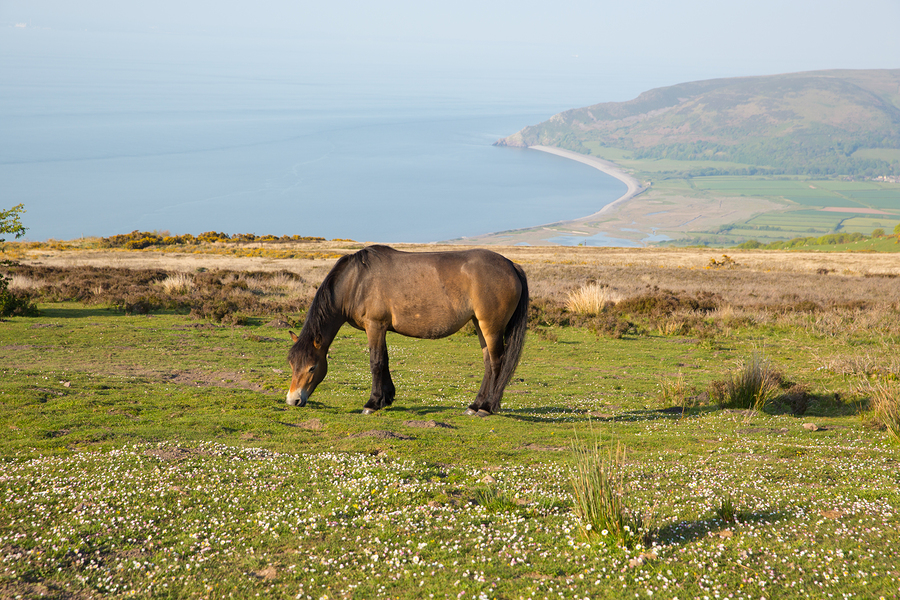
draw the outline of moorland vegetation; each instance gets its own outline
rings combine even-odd
[[[423,341],[393,336],[388,341],[398,398],[394,405],[366,418],[360,414],[370,383],[365,335],[345,327],[332,346],[329,374],[306,409],[286,408],[288,328],[299,326],[317,285],[338,256],[362,247],[354,242],[271,242],[272,256],[223,254],[219,242],[200,244],[189,253],[154,250],[27,248],[14,252],[19,265],[3,267],[13,292],[27,296],[40,310],[38,317],[11,316],[0,324],[0,463],[0,597],[298,597],[615,598],[893,596],[900,592],[900,495],[897,490],[900,312],[900,266],[887,255],[702,249],[502,248],[527,271],[533,299],[525,354],[498,415],[480,420],[462,414],[480,382],[481,357],[472,327],[444,340]]]

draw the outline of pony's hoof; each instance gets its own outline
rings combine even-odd
[[[475,416],[482,418],[490,416],[492,413],[486,410],[482,409],[479,409],[475,414]]]
[[[375,413],[376,409],[369,408],[365,406],[362,410],[362,414],[365,415],[370,415]]]
[[[474,416],[479,412],[471,408],[468,408],[463,414],[466,416]]]

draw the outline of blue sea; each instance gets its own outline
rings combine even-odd
[[[171,44],[110,34],[99,36],[6,28],[0,38],[0,209],[23,202],[29,240],[106,236],[138,230],[196,234],[205,231],[346,238],[371,242],[433,242],[566,220],[593,213],[625,192],[624,184],[588,166],[537,151],[492,146],[495,141],[566,109],[602,100],[588,100],[592,91],[542,71],[538,87],[527,71],[509,74],[432,72],[426,66],[396,71],[363,68],[337,73],[322,65],[296,64],[283,57],[274,63],[252,56],[232,61],[193,47],[178,38]]]

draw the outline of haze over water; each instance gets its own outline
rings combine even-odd
[[[458,89],[452,80],[436,79],[425,71],[411,79],[361,73],[348,79],[321,72],[300,74],[268,65],[268,72],[255,72],[250,68],[217,69],[216,63],[180,65],[176,56],[144,54],[136,70],[127,56],[108,56],[89,45],[76,32],[4,31],[5,50],[14,50],[22,57],[11,68],[16,85],[4,85],[0,172],[5,198],[26,204],[29,239],[71,239],[83,236],[107,236],[136,229],[199,233],[208,230],[350,238],[363,241],[428,242],[571,219],[593,213],[625,192],[625,185],[589,167],[538,152],[491,146],[494,141],[566,108],[561,89],[555,94],[526,94],[528,80],[486,81],[482,90]],[[110,34],[111,42],[140,56],[145,50]],[[77,54],[61,64],[48,58],[65,53],[52,45],[63,45]]]
[[[389,0],[380,3],[261,0],[251,3],[205,0],[126,3],[109,0],[4,0],[0,5],[0,209],[24,202],[29,240],[106,236],[135,230],[314,235],[372,241],[435,241],[564,220],[591,214],[620,195],[625,186],[588,166],[534,151],[492,147],[494,141],[569,108],[630,99],[649,89],[693,80],[831,68],[895,68],[900,44],[894,30],[900,7],[894,0],[864,0],[851,6],[837,0],[719,3],[697,0],[674,4],[644,0],[615,4],[578,0],[565,4],[470,0],[447,4]]]

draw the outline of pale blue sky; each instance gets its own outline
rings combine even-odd
[[[0,207],[25,202],[31,239],[108,235],[139,229],[197,233],[211,229],[401,241],[408,238],[384,232],[388,221],[402,232],[425,230],[414,218],[423,199],[436,206],[517,207],[516,215],[530,215],[521,206],[564,206],[585,190],[555,177],[564,170],[551,159],[491,148],[490,143],[565,110],[602,102],[630,100],[648,89],[704,79],[840,68],[900,68],[900,0],[737,0],[617,0],[458,0],[438,3],[419,0],[342,1],[230,0],[0,0]],[[475,225],[446,218],[447,232],[429,234],[432,240],[533,224],[493,220]],[[526,189],[518,186],[527,176],[546,177]],[[346,223],[347,207],[360,216]]]
[[[228,0],[156,0],[142,4],[112,0],[1,0],[0,32],[22,22],[30,28],[82,31],[84,36],[113,32],[148,40],[146,44],[177,47],[182,61],[202,60],[243,61],[262,70],[283,68],[285,60],[326,69],[333,75],[381,72],[394,76],[413,76],[424,71],[455,77],[500,75],[509,71],[534,71],[536,84],[552,85],[553,75],[570,78],[608,78],[621,84],[598,88],[596,101],[625,100],[650,87],[716,77],[765,74],[834,68],[900,68],[900,3],[896,0],[757,0],[607,1],[464,0],[437,3],[418,0],[344,1]],[[587,97],[577,97],[572,104],[586,103]]]

